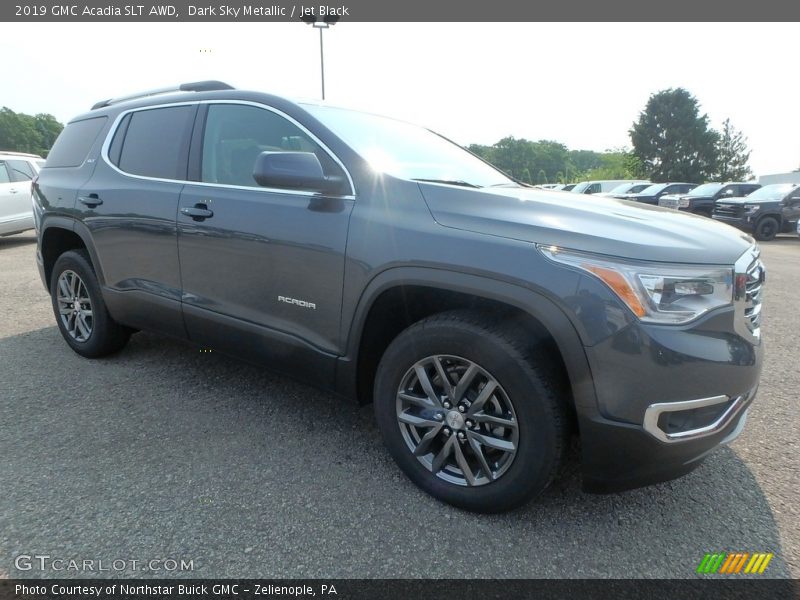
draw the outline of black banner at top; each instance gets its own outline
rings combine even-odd
[[[462,22],[649,21],[705,21],[800,21],[800,2],[784,0],[761,0],[757,2],[733,2],[721,0],[572,0],[561,1],[479,0],[410,0],[394,1],[362,0],[333,0],[315,3],[310,0],[166,0],[162,1],[140,0],[3,0],[0,4],[0,21],[43,22],[286,22],[305,20],[338,19],[361,22]]]

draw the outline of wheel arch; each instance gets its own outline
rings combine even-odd
[[[43,223],[39,241],[44,272],[45,284],[49,287],[53,266],[60,255],[67,251],[82,248],[87,250],[100,285],[104,285],[105,281],[100,263],[89,230],[83,223],[71,218],[56,215],[49,218]]]
[[[408,325],[437,312],[457,308],[470,308],[482,311],[507,310],[510,317],[518,318],[526,332],[551,340],[563,367],[574,405],[596,405],[589,364],[578,332],[563,310],[550,299],[539,293],[516,284],[482,276],[425,267],[398,267],[383,272],[374,278],[365,289],[356,307],[350,329],[345,356],[340,358],[337,370],[337,388],[340,393],[355,398],[362,404],[370,401],[375,372],[381,356],[392,339]]]

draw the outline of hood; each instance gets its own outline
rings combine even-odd
[[[753,243],[752,238],[738,230],[707,218],[658,207],[612,198],[517,188],[471,189],[424,183],[420,183],[420,189],[435,220],[442,226],[529,242],[545,244],[625,258],[664,262],[716,264],[732,265]]]
[[[690,201],[701,200],[709,200],[714,197],[711,195],[705,195],[697,196],[699,195],[677,194],[668,194],[661,197],[664,198],[668,198],[689,199]]]
[[[765,199],[760,201],[758,200],[749,199],[746,197],[727,197],[716,200],[716,204],[726,204],[739,205],[747,203],[748,204],[755,204],[767,202],[778,202],[775,200],[769,200]]]

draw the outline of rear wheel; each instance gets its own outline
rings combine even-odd
[[[779,231],[779,223],[774,217],[764,217],[759,220],[754,231],[754,237],[760,241],[769,241],[775,238]]]
[[[101,357],[118,351],[126,344],[131,334],[131,330],[117,323],[107,311],[96,276],[92,267],[88,254],[85,250],[74,250],[63,253],[56,261],[51,278],[51,297],[55,317],[63,338],[72,349],[82,356],[89,358]]]
[[[377,420],[388,449],[400,467],[418,486],[439,499],[462,508],[483,512],[497,512],[518,506],[544,490],[558,470],[566,439],[563,403],[557,398],[547,365],[526,351],[526,341],[500,324],[494,324],[477,313],[454,311],[433,316],[409,327],[394,340],[382,358],[376,379],[374,400]]]

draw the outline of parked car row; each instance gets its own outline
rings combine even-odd
[[[752,234],[757,240],[766,241],[773,239],[779,233],[800,232],[800,183],[782,183],[763,186],[753,182],[711,182],[699,185],[685,182],[652,183],[640,180],[607,180],[603,181],[585,181],[570,185],[572,193],[578,193],[629,200],[695,214],[721,221]],[[568,185],[552,184],[538,187],[556,191],[570,191]]]
[[[731,182],[723,183],[711,182],[694,187],[686,195],[674,194],[665,195],[658,201],[659,206],[685,211],[710,217],[714,209],[715,203],[719,199],[747,196],[761,187],[758,183]]]
[[[717,201],[712,215],[714,219],[731,225],[752,234],[759,241],[770,241],[779,233],[790,233],[800,228],[800,183],[784,183],[763,186],[744,197],[730,197]]]

